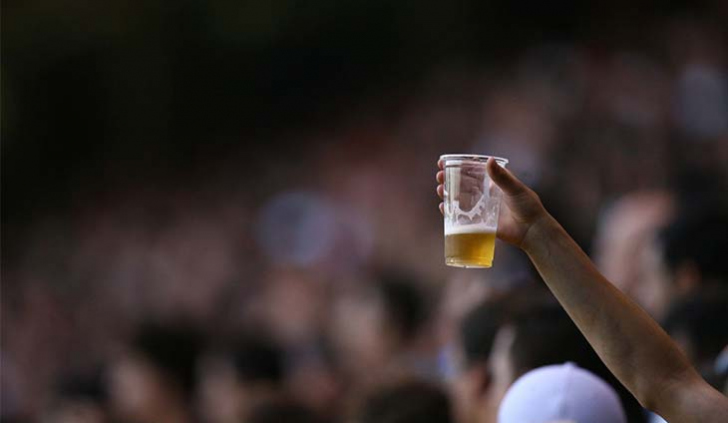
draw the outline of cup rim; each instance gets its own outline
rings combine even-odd
[[[503,166],[509,163],[508,159],[500,157],[487,155],[469,154],[445,154],[440,156],[440,160],[442,160],[446,163],[449,161],[470,161],[486,163],[489,158],[494,158],[499,165]]]

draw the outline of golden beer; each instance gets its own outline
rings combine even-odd
[[[496,236],[495,229],[485,228],[470,228],[466,227],[459,227],[455,230],[445,234],[445,252],[446,264],[451,266],[466,267],[482,267],[487,268],[491,267],[494,255],[495,242]]]

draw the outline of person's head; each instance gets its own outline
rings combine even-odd
[[[200,363],[200,411],[205,420],[213,423],[238,422],[254,405],[267,400],[280,391],[284,376],[284,359],[282,350],[271,340],[258,336],[246,335],[226,346],[209,353]]]
[[[672,304],[668,310],[664,323],[664,327],[674,340],[675,339],[692,362],[703,372],[710,372],[716,359],[728,344],[728,286],[713,286],[703,288]]]
[[[570,362],[595,374],[609,383],[618,394],[630,421],[642,421],[643,415],[642,408],[634,398],[617,380],[606,367],[563,308],[550,296],[526,303],[514,312],[510,322],[502,327],[498,337],[505,340],[496,346],[492,355],[493,373],[499,387],[509,387],[517,378],[530,371],[540,367]]]
[[[544,366],[528,372],[515,381],[505,395],[498,411],[498,423],[550,423],[559,422],[582,423],[626,423],[627,419],[617,394],[610,385],[592,373],[570,363],[565,364]]]
[[[565,311],[548,295],[524,304],[513,312],[509,322],[499,329],[498,337],[500,341],[491,355],[491,363],[495,386],[497,387],[496,398],[501,399],[510,385],[518,378],[529,371],[543,366],[573,362],[584,368],[592,370],[597,369],[600,375],[607,372],[596,354]]]
[[[201,348],[199,333],[188,326],[166,326],[154,324],[145,324],[139,328],[132,341],[129,349],[115,360],[110,369],[110,399],[115,410],[121,418],[140,421],[153,421],[161,413],[187,413],[183,406],[192,400],[195,391],[196,379],[196,361]]]
[[[614,379],[570,318],[552,297],[543,291],[532,288],[515,292],[504,298],[503,302],[488,315],[484,310],[475,309],[463,322],[463,329],[470,327],[476,328],[473,322],[480,320],[480,329],[472,329],[472,335],[464,336],[462,342],[465,354],[465,366],[456,383],[468,388],[456,389],[455,401],[460,418],[467,421],[494,422],[498,407],[506,391],[517,378],[531,370],[542,366],[572,362],[616,384]],[[478,332],[482,338],[480,351],[468,346],[467,339],[476,340]],[[630,416],[639,414],[640,410],[636,401],[626,402]],[[628,394],[620,389],[625,402]]]
[[[379,388],[366,397],[356,413],[353,423],[453,423],[452,413],[449,399],[443,390],[437,386],[421,381],[411,380],[397,383]]]
[[[428,304],[424,293],[414,278],[396,273],[382,273],[370,284],[361,284],[353,287],[338,297],[335,303],[331,334],[343,364],[355,373],[362,370],[370,375],[373,368],[388,366],[392,358],[402,353],[406,353],[417,341],[427,319]]]
[[[598,360],[586,341],[566,314],[550,296],[536,287],[530,287],[488,300],[468,313],[462,321],[460,329],[460,344],[461,368],[453,384],[456,408],[459,418],[466,421],[494,421],[498,405],[505,392],[517,377],[534,368],[549,364],[561,363],[571,360],[588,367]]]

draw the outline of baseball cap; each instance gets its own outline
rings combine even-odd
[[[604,381],[590,372],[580,368],[571,362],[559,365],[549,365],[532,370],[522,376],[510,387],[500,405],[498,413],[498,423],[626,423],[626,416],[616,392]]]

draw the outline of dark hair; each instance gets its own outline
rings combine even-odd
[[[247,423],[317,423],[319,420],[311,410],[303,405],[289,398],[285,398],[281,397],[270,400],[257,405],[251,410],[245,421]]]
[[[357,423],[448,423],[452,422],[450,402],[443,390],[436,386],[422,381],[405,381],[397,384],[379,389],[365,399],[356,419]]]
[[[596,354],[567,314],[557,303],[535,305],[533,308],[519,311],[513,319],[514,337],[510,350],[511,363],[516,375],[519,376],[533,369],[547,365],[568,362],[573,362],[581,367],[589,370],[600,367],[601,363]]]
[[[728,260],[723,256],[728,249],[728,210],[725,206],[715,203],[711,203],[692,209],[686,209],[669,225],[660,233],[659,240],[661,241],[663,256],[668,267],[671,271],[675,271],[680,265],[690,262],[696,265],[703,280],[717,282],[728,283]]]
[[[135,336],[132,344],[136,352],[140,354],[159,370],[171,382],[181,389],[182,393],[188,397],[193,395],[196,384],[196,363],[202,347],[201,337],[197,331],[190,327],[181,325],[177,326],[167,326],[156,324],[145,324],[140,327]]]
[[[235,368],[236,374],[241,381],[248,382],[266,381],[276,384],[280,384],[284,376],[284,354],[280,347],[273,341],[267,338],[250,334],[245,334],[234,341],[226,354],[231,360]]]
[[[605,368],[589,344],[563,309],[545,289],[534,287],[528,287],[509,292],[487,300],[467,313],[460,326],[461,340],[466,361],[469,365],[487,360],[490,356],[495,338],[500,328],[507,325],[513,328],[514,339],[509,351],[510,360],[517,377],[533,369],[551,364],[559,364],[570,361],[575,363],[581,367],[598,373]]]
[[[704,287],[697,292],[672,304],[668,310],[664,323],[665,330],[672,335],[679,333],[686,336],[691,346],[696,364],[714,360],[728,343],[728,287],[720,286]]]
[[[390,271],[379,274],[377,286],[383,302],[387,323],[393,327],[397,335],[404,341],[410,340],[416,336],[427,318],[427,302],[425,296],[412,276],[403,273]]]

